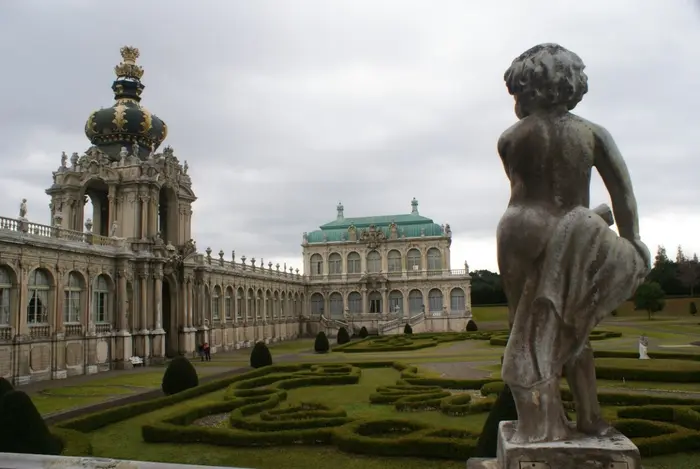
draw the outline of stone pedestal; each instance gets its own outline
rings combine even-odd
[[[116,356],[114,357],[116,369],[129,369],[133,367],[130,358],[133,354],[132,337],[130,333],[125,330],[117,331],[116,338]]]
[[[605,437],[595,437],[580,435],[569,440],[553,442],[516,444],[509,442],[515,430],[516,421],[505,421],[500,423],[497,450],[497,459],[484,459],[472,458],[467,463],[467,469],[629,469],[642,469],[639,450],[628,438],[616,431]]]

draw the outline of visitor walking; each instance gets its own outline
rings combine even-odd
[[[208,343],[204,343],[203,348],[204,355],[204,359],[206,359],[206,361],[210,361],[211,359],[210,347]]]

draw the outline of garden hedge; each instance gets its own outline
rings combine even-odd
[[[363,368],[392,368],[400,371],[400,379],[393,385],[379,387],[370,397],[371,405],[390,405],[401,411],[432,410],[454,417],[489,410],[494,404],[494,396],[503,385],[498,380],[467,380],[432,378],[422,375],[415,366],[387,361],[332,364],[278,364],[202,385],[177,394],[85,416],[59,424],[54,433],[64,443],[64,454],[89,453],[89,440],[81,440],[78,432],[88,433],[109,424],[150,412],[208,393],[226,388],[222,401],[187,408],[142,426],[142,435],[145,442],[193,443],[240,447],[259,447],[283,445],[333,445],[346,452],[383,456],[407,456],[464,460],[475,454],[478,435],[449,428],[440,428],[399,418],[385,419],[353,419],[343,410],[315,402],[304,402],[284,407],[288,390],[308,386],[358,384]],[[602,404],[621,406],[614,426],[633,439],[645,456],[700,449],[700,400],[669,396],[602,392],[599,397]],[[199,419],[210,415],[228,413],[230,428],[206,427],[194,424]],[[454,392],[460,390],[481,390],[482,398],[473,392]],[[570,393],[564,388],[563,398],[571,402]]]
[[[436,346],[442,343],[453,342],[467,340],[488,340],[496,334],[503,334],[502,331],[490,331],[486,332],[439,333],[431,333],[409,334],[389,336],[378,336],[366,338],[360,341],[340,347],[336,347],[333,352],[355,353],[373,353],[386,352],[413,351]]]
[[[622,336],[622,333],[618,332],[599,330],[593,330],[589,336],[589,340],[593,341],[614,338],[618,338]],[[490,345],[499,346],[506,346],[509,336],[509,332],[502,332],[494,335],[490,338]]]

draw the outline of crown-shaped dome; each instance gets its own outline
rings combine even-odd
[[[138,144],[140,156],[143,160],[152,152],[159,147],[167,135],[167,126],[161,119],[151,113],[140,104],[142,91],[145,87],[140,80],[143,75],[143,68],[135,63],[139,55],[139,49],[132,47],[126,46],[121,48],[122,62],[114,68],[117,77],[112,86],[115,98],[115,104],[108,108],[103,108],[92,113],[86,122],[85,131],[86,135],[93,145],[97,146],[114,160],[118,160],[121,147],[127,147],[132,150],[134,143]]]

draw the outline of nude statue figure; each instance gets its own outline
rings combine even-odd
[[[498,142],[498,151],[511,185],[510,202],[497,227],[498,262],[509,307],[510,337],[505,351],[502,376],[511,389],[519,416],[517,427],[511,441],[517,444],[570,439],[575,432],[567,421],[559,390],[561,376],[566,375],[577,409],[576,430],[584,434],[604,436],[611,427],[602,419],[597,397],[593,354],[588,339],[590,332],[606,315],[630,297],[650,270],[650,253],[639,237],[637,204],[627,167],[612,137],[604,128],[571,113],[588,89],[583,61],[575,54],[556,44],[541,44],[530,49],[514,60],[504,77],[509,93],[515,97],[515,113],[519,121],[503,133]],[[610,195],[619,236],[609,227],[613,220],[598,210],[589,209],[589,185],[593,166],[597,169]]]

